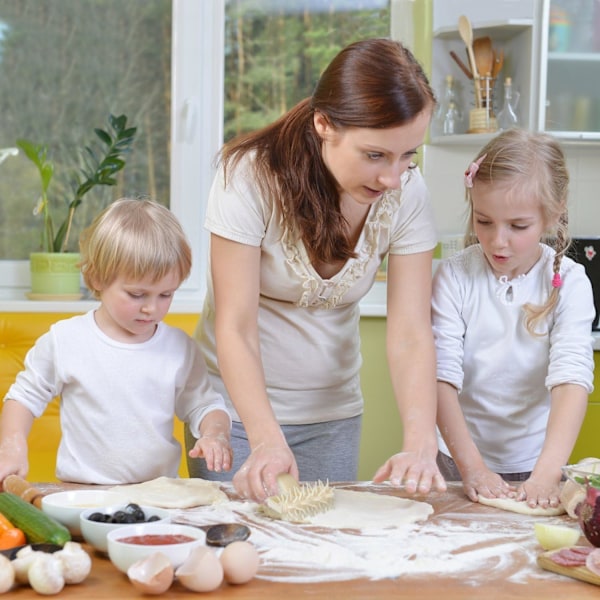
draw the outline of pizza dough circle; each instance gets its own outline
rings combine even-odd
[[[307,523],[314,525],[335,529],[387,529],[426,520],[434,511],[430,503],[369,492],[334,489],[334,503],[331,509],[308,518]]]
[[[220,488],[219,483],[198,478],[171,478],[163,476],[152,480],[136,484],[123,484],[109,489],[128,495],[129,501],[142,505],[178,509],[190,508],[200,506],[205,506],[227,501],[228,497]]]
[[[557,507],[551,507],[545,508],[538,506],[532,508],[524,501],[518,501],[512,498],[488,498],[478,495],[478,502],[485,505],[520,514],[536,516],[557,516],[565,513],[566,511],[563,505],[561,504]]]

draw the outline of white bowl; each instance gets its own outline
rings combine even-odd
[[[73,490],[54,493],[42,497],[42,510],[47,514],[55,519],[67,527],[73,536],[80,536],[81,534],[79,517],[81,512],[88,508],[111,506],[119,504],[125,504],[129,501],[128,497],[121,493],[104,490]]]
[[[169,557],[174,569],[178,568],[185,561],[192,549],[205,543],[205,534],[203,530],[192,526],[169,523],[144,523],[135,525],[128,525],[111,531],[107,534],[108,554],[111,561],[119,570],[126,573],[129,567],[135,562],[156,552],[160,552]],[[135,536],[144,536],[146,535],[182,535],[190,537],[191,541],[180,543],[144,545],[126,542],[121,540]]]
[[[106,553],[108,550],[107,535],[109,531],[131,525],[131,523],[119,523],[95,521],[88,519],[91,515],[97,512],[109,515],[112,515],[118,511],[125,510],[127,504],[114,505],[116,506],[89,508],[82,511],[79,516],[81,534],[84,540],[96,549],[97,551]],[[140,507],[144,513],[146,520],[152,517],[159,517],[151,523],[168,523],[170,520],[170,511],[166,509],[141,505]]]

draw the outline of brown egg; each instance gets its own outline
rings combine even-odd
[[[241,584],[246,583],[252,579],[257,573],[260,561],[258,553],[255,547],[250,543],[246,541],[236,541],[226,546],[221,554],[220,559],[223,568],[225,580],[230,584]]]
[[[199,592],[207,592],[212,591],[219,587],[223,580],[223,569],[215,551],[210,548],[203,546],[196,546],[190,553],[190,554],[183,564],[175,571],[175,574],[181,584],[189,590]]]
[[[128,577],[135,588],[146,594],[158,595],[167,591],[173,582],[174,570],[169,558],[161,552],[157,552],[141,559],[130,566],[127,572]]]

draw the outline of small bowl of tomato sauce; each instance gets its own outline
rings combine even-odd
[[[160,552],[168,556],[175,569],[183,563],[193,548],[205,544],[205,532],[199,528],[171,523],[142,523],[131,525],[126,525],[111,531],[107,534],[108,555],[113,564],[121,571],[126,573],[128,569],[133,563],[154,553]]]

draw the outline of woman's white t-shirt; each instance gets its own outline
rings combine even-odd
[[[210,192],[205,225],[211,233],[233,241],[261,248],[260,274],[259,331],[261,353],[269,399],[280,424],[307,424],[352,417],[362,413],[363,403],[359,375],[361,363],[359,328],[359,301],[372,287],[379,266],[387,254],[409,254],[432,250],[437,242],[431,206],[423,178],[418,169],[407,171],[402,178],[402,190],[389,191],[371,206],[356,248],[357,257],[349,260],[332,279],[322,279],[311,264],[303,244],[284,226],[279,204],[261,194],[246,159],[230,174],[225,189],[222,169],[218,172]],[[215,307],[212,283],[209,274],[208,291],[197,336],[201,343],[214,388],[224,396],[235,420],[240,421],[229,400],[217,366],[214,325]]]

